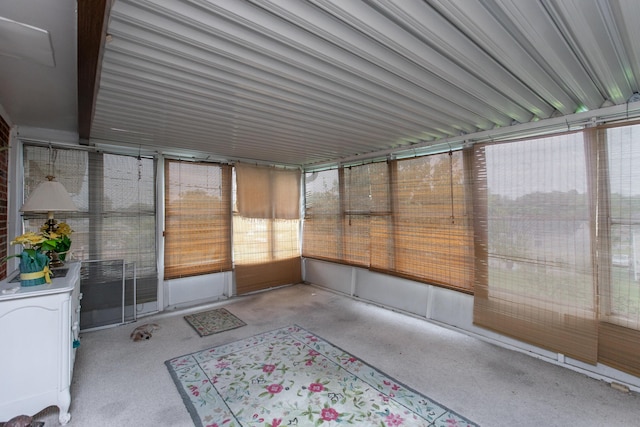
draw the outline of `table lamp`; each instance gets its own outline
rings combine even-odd
[[[48,175],[46,181],[39,184],[31,193],[28,198],[19,211],[26,212],[46,212],[48,215],[47,223],[49,232],[55,231],[55,227],[54,212],[69,212],[78,210],[65,188],[60,182],[54,181],[55,177]]]

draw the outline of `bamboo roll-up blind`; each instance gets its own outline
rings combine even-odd
[[[169,160],[165,162],[165,278],[169,279],[231,270],[231,167],[227,165],[208,163],[198,163]]]
[[[598,144],[598,182],[600,183],[598,195],[600,241],[598,247],[600,254],[606,255],[599,258],[601,271],[599,287],[600,317],[598,358],[600,362],[640,377],[640,125],[636,123],[631,125],[603,127],[590,131]]]
[[[303,226],[303,235],[302,254],[304,257],[315,258],[333,261],[341,261],[341,246],[342,240],[339,234],[342,226],[342,222],[339,216],[320,216],[306,217]]]
[[[236,277],[236,293],[241,294],[279,285],[298,283],[301,279],[300,246],[299,240],[300,224],[300,170],[280,170],[271,168],[239,164],[236,167],[237,193],[237,207],[238,211],[233,220],[233,248]]]
[[[246,218],[235,215],[233,221],[234,249],[233,247],[235,265],[258,264],[277,260],[300,257],[299,233],[299,222],[291,220]]]
[[[389,265],[392,271],[405,276],[427,282],[472,292],[473,286],[473,227],[470,194],[465,188],[469,183],[467,176],[472,172],[465,170],[464,151],[452,152],[391,162],[391,201],[393,210],[390,224],[378,223],[376,229],[378,234],[382,234],[384,229],[393,231],[386,238],[372,243],[376,245],[386,242],[390,247],[389,256],[393,256],[393,263],[383,257],[372,259],[372,267]]]
[[[371,239],[372,222],[390,216],[388,197],[388,165],[383,162],[312,173],[306,175],[306,215],[304,227],[304,252],[305,256],[331,260],[366,267],[371,265],[371,252],[379,250]]]
[[[388,165],[383,162],[345,168],[341,170],[343,175],[342,196],[342,212],[343,256],[342,261],[354,265],[367,266],[371,266],[371,253],[378,243],[371,240],[371,224],[374,218],[386,218],[390,215],[388,199]]]
[[[234,216],[234,251],[237,295],[281,285],[296,283],[302,281],[301,270],[299,236],[299,221],[290,220],[243,218],[238,216]]]
[[[269,167],[262,167],[238,163],[236,167],[237,190],[236,189],[238,215],[247,218],[273,218],[298,220],[300,216],[300,170],[282,170]]]
[[[339,173],[337,169],[305,173],[305,217],[303,225],[303,241],[302,252],[303,256],[336,261],[343,260],[342,242],[342,222],[339,183]]]
[[[280,260],[276,260],[265,263],[252,265],[250,264],[238,266],[236,270],[236,293],[240,295],[286,284],[293,284],[298,283],[302,280],[301,273],[301,259],[299,257]]]
[[[236,204],[239,215],[248,218],[273,218],[271,198],[271,180],[269,179],[270,169],[238,163],[235,167],[237,187],[236,190]]]
[[[591,251],[593,207],[587,194],[590,190],[583,133],[578,132],[543,138],[501,144],[476,146],[475,214],[484,216],[477,219],[478,228],[476,246],[484,249],[477,252],[479,266],[476,270],[476,291],[474,301],[474,322],[509,336],[591,363],[597,361],[597,329],[593,262]]]
[[[306,181],[307,212],[304,229],[304,255],[337,261],[470,292],[473,285],[473,231],[470,184],[470,162],[465,162],[463,152],[453,152],[404,160],[375,163],[307,174]]]

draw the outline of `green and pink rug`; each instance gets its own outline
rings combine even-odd
[[[196,426],[219,427],[337,426],[455,426],[478,426],[472,422],[413,390],[299,326],[290,326],[234,342],[172,359],[165,362]]]

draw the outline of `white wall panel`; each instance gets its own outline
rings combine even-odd
[[[345,294],[352,295],[352,277],[355,273],[351,267],[343,265],[335,264],[323,261],[308,259],[304,259],[304,275],[303,280],[309,282],[320,285]]]
[[[600,364],[595,366],[583,363],[560,354],[519,341],[473,325],[473,296],[459,292],[369,271],[359,268],[310,259],[305,259],[304,280],[310,284],[338,292],[358,299],[410,314],[438,324],[510,349],[528,354],[534,357],[578,371],[594,378],[626,384],[640,392],[640,378]]]
[[[163,283],[164,297],[165,308],[171,309],[190,306],[209,302],[213,302],[229,296],[230,283],[232,279],[232,272],[222,272],[213,274],[188,277],[178,279],[168,280]]]
[[[429,318],[446,324],[452,326],[466,330],[473,329],[473,296],[443,288],[434,286],[430,286],[431,289],[430,296]]]
[[[355,289],[355,296],[373,302],[395,308],[423,317],[426,315],[427,303],[429,287],[419,283],[404,279],[373,272],[363,269],[355,269],[356,274]]]

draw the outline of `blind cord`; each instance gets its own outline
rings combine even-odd
[[[351,206],[351,194],[353,189],[352,188],[352,174],[351,167],[349,167],[349,189],[347,193],[348,201],[349,222],[348,222],[350,227],[352,225]]]
[[[451,149],[449,152],[450,174],[450,190],[451,212],[451,216],[450,216],[452,224],[455,224],[454,205],[454,200],[453,179],[453,169],[452,160],[453,152]]]

